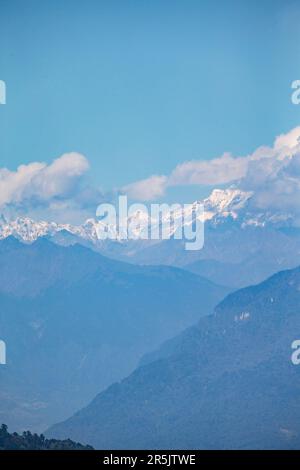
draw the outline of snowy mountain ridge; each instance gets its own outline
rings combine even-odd
[[[252,193],[239,190],[239,189],[230,188],[228,189],[217,189],[213,190],[210,196],[199,203],[203,204],[204,210],[204,222],[208,223],[214,226],[221,224],[228,220],[238,222],[241,228],[251,225],[256,226],[264,226],[267,224],[286,224],[290,220],[291,216],[287,214],[275,214],[255,211],[249,207],[251,201]],[[35,221],[28,217],[20,217],[10,221],[6,220],[4,216],[0,216],[0,239],[4,239],[10,236],[13,236],[25,242],[30,243],[41,237],[51,237],[63,232],[95,244],[99,243],[98,232],[105,230],[111,233],[116,241],[121,241],[117,235],[117,227],[107,224],[103,221],[92,218],[88,219],[82,225],[62,224],[54,222],[40,221]],[[129,222],[135,221],[135,227],[136,237],[148,228],[149,223],[154,221],[137,210],[135,214],[130,216],[127,220]],[[186,205],[184,211],[189,214],[197,201],[192,204]],[[176,213],[171,215],[174,217],[181,215]],[[166,213],[165,218],[170,216]]]

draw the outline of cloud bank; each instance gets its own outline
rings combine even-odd
[[[15,171],[11,171],[6,168],[0,168],[0,211],[10,217],[21,214],[34,216],[61,221],[78,220],[88,214],[88,206],[93,204],[93,210],[102,198],[102,193],[94,189],[82,186],[86,174],[89,169],[89,163],[85,156],[75,152],[64,154],[49,164],[41,162],[34,162],[27,165],[20,165]]]
[[[234,156],[229,153],[225,153],[221,156],[211,160],[187,161],[179,165],[168,175],[153,176],[147,179],[127,185],[123,189],[128,195],[136,199],[145,201],[156,199],[163,196],[169,187],[196,185],[210,185],[214,187],[218,185],[232,185],[246,191],[252,191],[254,194],[252,203],[259,209],[268,210],[279,210],[300,211],[300,125],[287,133],[281,135],[276,138],[272,147],[262,145],[251,154],[243,156]]]
[[[96,208],[101,202],[110,200],[120,192],[137,201],[150,201],[162,199],[169,188],[182,186],[197,185],[211,186],[213,190],[217,186],[233,186],[242,190],[254,193],[251,202],[258,210],[283,211],[300,216],[300,125],[287,133],[278,136],[272,146],[261,146],[251,154],[243,156],[235,156],[229,153],[225,153],[219,157],[211,160],[187,161],[180,164],[168,175],[153,175],[148,178],[129,184],[117,191],[107,195],[87,184],[85,178],[89,168],[89,161],[79,153],[66,153],[49,164],[37,162],[19,166],[15,172],[0,167],[0,212],[11,217],[18,215],[29,215],[35,218],[76,223],[94,215]]]
[[[10,204],[18,204],[34,199],[38,201],[49,201],[54,198],[65,197],[74,189],[82,175],[90,168],[87,159],[83,156],[77,153],[68,153],[55,160],[49,165],[37,162],[19,166],[16,171],[10,171],[6,168],[0,169],[0,207]]]
[[[165,192],[168,178],[165,176],[153,175],[151,177],[123,187],[122,192],[126,193],[129,197],[136,200],[145,201],[149,201],[157,199],[163,196]]]

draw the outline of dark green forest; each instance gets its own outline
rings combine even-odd
[[[8,433],[8,427],[4,424],[2,424],[0,430],[0,450],[92,450],[93,448],[89,446],[84,446],[78,443],[73,442],[70,439],[64,440],[46,439],[43,435],[33,434],[28,431],[25,432],[21,435],[17,433]]]

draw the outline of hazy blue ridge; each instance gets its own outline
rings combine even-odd
[[[136,266],[111,260],[79,245],[64,247],[56,245],[45,239],[40,239],[29,246],[10,238],[0,242],[0,333],[7,346],[7,365],[0,368],[0,419],[14,430],[25,430],[42,431],[51,424],[66,418],[90,401],[99,391],[133,371],[141,357],[213,310],[214,306],[225,296],[228,290],[189,272],[177,268],[158,266]]]
[[[128,449],[132,448],[183,449],[289,449],[300,448],[300,368],[291,363],[291,343],[300,337],[300,268],[278,273],[259,285],[240,290],[226,297],[217,307],[212,315],[202,318],[195,327],[190,328],[146,361],[127,378],[103,391],[85,408],[66,421],[51,428],[46,435],[61,438],[66,436],[89,443],[98,448]]]

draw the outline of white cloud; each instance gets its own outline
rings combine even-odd
[[[36,162],[19,166],[16,171],[11,171],[5,168],[0,169],[0,208],[10,204],[23,204],[31,200],[42,201],[49,201],[57,197],[66,197],[76,186],[81,177],[89,169],[89,164],[87,160],[83,155],[76,153],[68,153],[55,160],[49,165],[44,163]]]
[[[87,160],[83,155],[76,153],[68,153],[53,161],[51,165],[45,167],[34,176],[31,182],[31,187],[25,189],[29,196],[36,195],[42,199],[48,200],[48,199],[59,196],[64,196],[73,190],[81,177],[86,173],[89,168],[89,164]]]
[[[225,184],[241,178],[245,175],[247,168],[247,161],[244,157],[238,158],[234,158],[230,153],[225,153],[220,157],[215,159],[203,161],[191,161],[185,162],[177,166],[171,174],[169,178],[169,186],[188,185],[198,184],[211,185]]]
[[[123,188],[125,192],[133,198],[140,200],[152,200],[163,196],[168,187],[187,185],[217,185],[234,184],[244,190],[254,192],[253,203],[260,208],[281,209],[289,207],[300,211],[299,199],[300,195],[300,125],[287,133],[281,135],[276,138],[272,147],[266,146],[259,147],[250,155],[236,157],[226,152],[220,157],[210,160],[188,161],[177,166],[169,176],[154,176],[134,183]]]
[[[33,177],[45,167],[45,164],[41,163],[32,163],[28,165],[22,165],[18,167],[17,171],[13,172],[5,168],[0,169],[0,207],[4,206],[11,203],[18,203],[22,200],[24,188],[28,187]]]
[[[124,192],[131,198],[136,200],[140,200],[147,201],[156,199],[160,197],[164,194],[166,187],[167,181],[167,177],[158,175],[154,175],[148,178],[128,185],[123,187],[122,190]]]
[[[84,186],[84,177],[89,168],[89,163],[83,155],[74,152],[65,154],[48,164],[41,162],[34,162],[27,165],[20,165],[15,172],[4,168],[0,169],[0,211],[8,217],[13,219],[19,215],[28,215],[32,218],[76,223],[84,221],[88,217],[93,216],[95,209],[103,199],[103,193],[99,190]]]
[[[275,139],[274,148],[276,150],[282,151],[287,150],[288,152],[298,146],[299,146],[300,142],[300,126],[298,126],[286,134],[282,134]]]
[[[260,148],[249,157],[247,172],[243,179],[239,182],[239,186],[244,189],[253,191],[253,205],[258,209],[276,211],[284,211],[293,214],[300,214],[300,139],[300,126],[285,134],[283,134],[276,138],[273,147]]]
[[[185,185],[209,185],[214,186],[232,184],[244,190],[254,192],[252,202],[258,209],[282,210],[300,213],[300,126],[275,138],[273,146],[261,146],[250,155],[236,156],[226,153],[219,157],[211,160],[188,161],[179,165],[168,175],[153,175],[148,178],[126,185],[120,190],[134,200],[149,201],[164,197],[167,188]],[[92,216],[95,208],[105,199],[101,190],[82,185],[82,181],[89,168],[89,163],[83,155],[76,153],[68,153],[55,160],[50,164],[39,162],[19,166],[15,172],[0,167],[0,211],[36,214],[50,218],[67,221],[71,216],[72,220]]]

